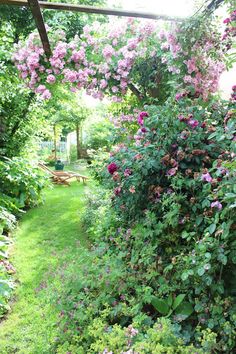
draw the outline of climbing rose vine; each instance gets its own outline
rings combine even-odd
[[[52,32],[51,28],[47,28],[52,49],[50,58],[46,57],[37,33],[31,33],[27,41],[18,43],[13,58],[22,78],[27,82],[28,87],[45,99],[50,99],[53,93],[54,86],[59,83],[68,85],[72,91],[86,89],[88,95],[101,99],[108,93],[114,101],[121,101],[127,90],[135,84],[137,91],[142,92],[138,98],[142,98],[143,88],[142,82],[145,72],[139,77],[136,69],[140,67],[140,63],[150,63],[149,67],[158,67],[152,72],[148,73],[147,81],[151,88],[161,84],[161,80],[167,82],[175,80],[176,94],[177,100],[190,93],[196,96],[201,96],[206,100],[211,92],[216,92],[220,75],[224,69],[222,48],[216,46],[218,35],[212,36],[212,32],[208,34],[206,25],[201,38],[193,38],[186,46],[186,33],[188,33],[184,24],[166,31],[158,29],[156,22],[152,21],[138,21],[131,19],[102,24],[96,22],[91,26],[85,26],[81,36],[75,36],[73,40],[67,42],[64,31]]]

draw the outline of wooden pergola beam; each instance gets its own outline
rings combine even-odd
[[[164,15],[155,14],[146,12],[121,10],[108,8],[101,8],[90,6],[85,6],[73,4],[61,3],[56,3],[44,1],[37,1],[41,9],[47,9],[67,11],[81,12],[91,14],[97,14],[110,15],[128,17],[142,18],[158,20],[173,21],[182,21],[186,18],[180,17],[176,17]],[[28,6],[27,0],[0,0],[0,4],[12,5],[21,6]]]
[[[43,48],[47,57],[50,57],[51,53],[51,50],[49,41],[45,25],[38,0],[28,0],[28,4],[30,8],[34,18],[40,37],[42,42]]]

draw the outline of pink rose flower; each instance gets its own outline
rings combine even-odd
[[[141,127],[144,123],[144,118],[149,116],[147,112],[140,112],[138,118],[138,123]]]
[[[46,80],[47,82],[52,84],[55,83],[56,79],[54,75],[48,75]]]
[[[107,167],[108,172],[112,175],[118,170],[118,165],[117,167],[116,163],[112,162],[113,163],[110,163]]]
[[[225,24],[227,24],[231,22],[231,19],[230,18],[226,18],[223,22]]]

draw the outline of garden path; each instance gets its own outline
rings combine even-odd
[[[44,204],[27,212],[21,220],[14,236],[15,240],[12,255],[12,261],[17,271],[16,276],[19,281],[12,306],[12,310],[0,326],[0,354],[22,353],[27,354],[48,354],[53,353],[54,344],[60,334],[57,324],[60,313],[60,309],[55,299],[66,295],[60,276],[68,264],[75,263],[74,272],[83,260],[88,251],[88,241],[81,225],[80,217],[84,204],[85,185],[73,182],[70,187],[58,186],[46,192]]]

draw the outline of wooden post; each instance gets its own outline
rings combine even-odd
[[[81,158],[80,157],[80,127],[79,123],[76,123],[76,138],[77,154],[77,159]]]
[[[43,46],[43,48],[47,57],[50,57],[51,53],[51,50],[49,41],[45,25],[38,0],[28,0],[28,3],[32,13],[38,30]]]
[[[57,136],[56,125],[55,123],[53,127],[54,137],[54,158],[56,162],[57,159]]]

